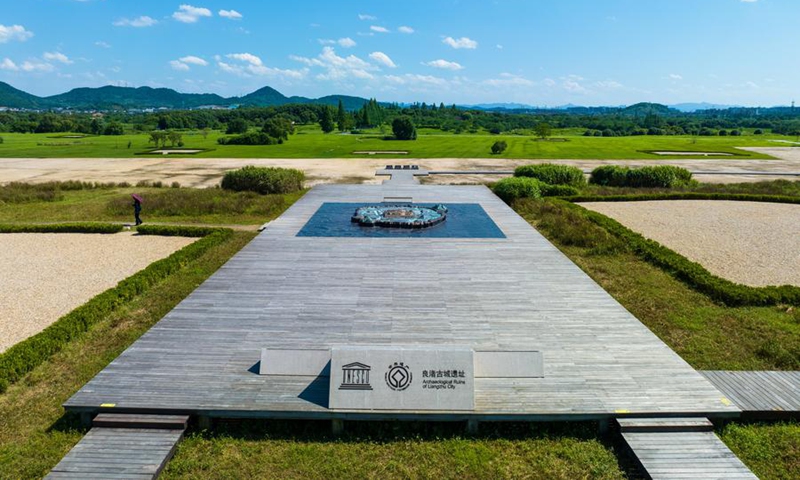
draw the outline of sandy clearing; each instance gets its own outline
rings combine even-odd
[[[139,236],[127,232],[113,235],[86,234],[0,234],[0,326],[0,352],[40,331],[65,314],[155,261],[168,256],[197,239],[175,237]]]
[[[735,282],[753,286],[793,284],[800,286],[800,205],[748,202],[714,201],[651,201],[647,202],[611,202],[581,203],[582,206],[612,217],[631,229],[672,249],[707,268],[712,273]]]
[[[702,159],[680,160],[669,159],[647,160],[548,160],[488,158],[388,159],[375,158],[353,159],[243,159],[143,157],[128,159],[88,158],[43,159],[37,158],[23,159],[0,158],[0,184],[14,181],[39,182],[58,180],[73,180],[135,183],[142,180],[150,181],[179,182],[182,186],[205,187],[217,185],[225,171],[251,165],[296,168],[306,172],[309,186],[324,183],[362,183],[380,184],[383,179],[375,176],[375,171],[389,164],[418,164],[421,168],[434,171],[471,170],[511,170],[519,165],[552,162],[568,164],[587,170],[610,164],[637,166],[662,164],[677,165],[697,171],[740,172],[800,172],[800,148],[788,147],[763,149],[750,149],[774,155],[780,160],[738,160]],[[725,183],[751,181],[761,181],[779,178],[797,179],[799,177],[734,176],[721,174],[698,177],[701,181]],[[465,176],[446,176],[436,175],[427,179],[426,183],[479,183],[499,178],[486,175]]]

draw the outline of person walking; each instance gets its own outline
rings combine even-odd
[[[140,215],[142,208],[142,198],[135,194],[131,194],[134,201],[133,205],[134,209],[135,221],[135,225],[137,226],[143,223],[140,217]]]

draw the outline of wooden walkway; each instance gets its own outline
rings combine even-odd
[[[630,449],[643,471],[653,480],[690,479],[694,480],[715,479],[723,480],[734,479],[758,479],[712,431],[713,425],[705,419],[687,419],[663,418],[661,419],[627,419],[618,421],[623,439]]]
[[[87,434],[53,469],[45,478],[54,480],[59,479],[116,479],[149,480],[157,477],[173,454],[177,444],[183,436],[183,430],[114,428],[94,427]]]
[[[712,384],[745,413],[765,417],[800,414],[800,371],[700,371]]]
[[[515,212],[483,186],[436,186],[389,182],[383,185],[324,185],[312,189],[143,336],[66,402],[65,408],[78,412],[110,411],[102,405],[113,404],[115,413],[176,413],[218,417],[331,419],[546,420],[609,419],[620,415],[734,417],[741,411]],[[544,360],[544,378],[478,378],[475,383],[475,411],[469,412],[393,411],[335,411],[328,408],[328,378],[257,375],[261,349],[326,349],[336,345],[453,345],[485,350],[541,350]],[[478,203],[507,238],[375,238],[297,237],[297,233],[324,202],[379,202],[388,197],[411,197],[417,203]]]

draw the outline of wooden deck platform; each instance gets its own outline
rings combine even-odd
[[[619,416],[738,416],[740,410],[527,223],[486,188],[477,186],[430,186],[388,183],[383,185],[325,185],[314,188],[150,330],[64,404],[67,409],[82,412],[178,413],[225,417],[345,419],[542,420],[608,419]],[[335,345],[407,345],[466,345],[477,349],[537,350],[543,353],[545,378],[480,378],[476,383],[474,412],[333,411],[328,408],[328,379],[259,376],[257,366],[262,348],[328,348]],[[411,197],[418,203],[479,203],[507,237],[500,239],[365,238],[296,237],[297,233],[324,202],[378,202],[387,197]]]
[[[700,371],[704,376],[719,390],[746,414],[762,417],[789,416],[800,415],[800,371]]]
[[[109,479],[151,480],[157,477],[173,454],[176,446],[182,437],[184,430],[123,428],[113,428],[95,427],[59,462],[45,478],[50,480],[65,479],[83,480],[92,479]]]
[[[709,479],[720,480],[747,479],[753,480],[758,479],[713,432],[696,421],[668,419],[653,419],[644,423],[628,423],[620,422],[621,435],[645,474],[654,480],[665,480],[680,479],[703,480]]]

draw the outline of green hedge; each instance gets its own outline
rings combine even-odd
[[[714,275],[699,264],[691,261],[670,249],[627,228],[618,222],[606,216],[563,200],[553,200],[568,205],[574,209],[579,209],[587,218],[622,240],[638,255],[650,263],[664,270],[698,291],[729,306],[762,306],[786,304],[793,305],[800,305],[800,287],[788,285],[778,286],[754,287],[738,284]]]
[[[174,236],[197,238],[195,237],[205,237],[214,233],[226,231],[226,228],[210,227],[178,226],[172,225],[142,225],[137,228],[137,233],[141,235]]]
[[[773,195],[749,194],[709,193],[681,192],[681,193],[648,194],[634,195],[578,195],[571,198],[569,200],[576,203],[589,202],[622,202],[645,201],[670,200],[716,200],[739,201],[747,201],[773,203],[781,203],[800,204],[800,197]]]
[[[515,168],[514,177],[524,177],[535,178],[547,184],[554,185],[570,185],[576,187],[584,186],[586,183],[585,177],[581,169],[572,166],[546,163],[546,164],[525,165]]]
[[[493,192],[504,201],[508,204],[512,203],[516,200],[522,198],[541,198],[542,194],[542,190],[545,185],[544,183],[534,178],[516,177],[504,179],[496,183],[493,188]]]
[[[580,190],[574,186],[568,185],[556,185],[542,184],[542,196],[547,197],[571,197],[576,196],[580,194]]]
[[[0,355],[0,393],[4,392],[10,384],[16,381],[58,352],[69,342],[90,329],[93,324],[105,318],[119,307],[145,292],[153,286],[198,258],[211,248],[224,242],[233,234],[232,230],[221,230],[187,246],[164,259],[155,262],[143,270],[127,278],[112,288],[96,296],[83,305],[65,315],[41,332],[11,347]]]
[[[226,172],[222,180],[221,187],[226,190],[239,191],[250,191],[262,194],[283,194],[296,192],[302,190],[305,177],[303,172],[298,170],[272,167],[263,167],[247,166],[240,169]]]
[[[612,165],[605,165],[594,169],[591,174],[590,183],[605,186],[644,188],[672,188],[689,184],[692,179],[692,174],[684,168],[667,165],[648,166],[639,168],[634,168]]]
[[[63,223],[61,224],[0,224],[0,233],[81,233],[104,234],[110,234],[117,233],[123,230],[123,225],[119,224],[95,223]]]

